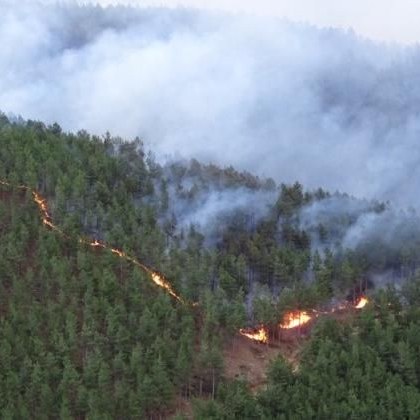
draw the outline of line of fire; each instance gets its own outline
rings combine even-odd
[[[277,331],[300,331],[307,326],[311,325],[319,316],[331,314],[339,312],[346,312],[352,310],[362,310],[369,302],[368,298],[362,295],[355,301],[342,303],[331,308],[328,311],[306,310],[301,311],[297,310],[286,313],[276,327]],[[166,291],[168,294],[181,303],[186,304],[182,297],[177,294],[170,283],[163,274],[148,267],[138,260],[119,249],[108,245],[96,239],[93,240],[80,237],[78,241],[82,244],[98,249],[108,250],[117,256],[133,264],[145,272],[156,285]],[[42,222],[45,226],[67,238],[67,235],[57,226],[53,222],[49,209],[47,200],[37,191],[27,186],[23,185],[15,186],[5,180],[0,180],[0,185],[21,190],[30,193],[39,210]],[[268,344],[270,340],[270,332],[272,333],[273,326],[260,325],[254,328],[245,328],[239,330],[239,334],[255,342],[263,344]],[[197,306],[196,303],[191,306]]]
[[[297,310],[288,312],[284,315],[282,319],[275,327],[278,331],[276,332],[295,331],[301,332],[306,326],[310,326],[318,317],[328,315],[336,314],[341,312],[343,313],[355,310],[361,310],[369,303],[369,299],[365,296],[361,296],[354,302],[348,302],[342,303],[331,308],[327,311],[308,310],[302,311]],[[262,344],[268,344],[270,340],[270,332],[273,333],[273,326],[269,326],[261,325],[255,328],[243,329],[238,332],[249,339]]]
[[[159,272],[148,267],[133,257],[127,254],[123,251],[119,249],[111,247],[103,242],[98,241],[97,239],[91,240],[80,237],[78,241],[82,244],[89,246],[93,248],[109,250],[115,255],[135,265],[148,274],[152,281],[158,286],[166,291],[170,295],[178,301],[184,303],[183,299],[177,294],[167,279]],[[47,227],[65,237],[68,237],[59,227],[54,224],[50,213],[47,200],[37,191],[27,186],[23,185],[15,186],[8,182],[0,179],[0,184],[10,188],[16,188],[22,191],[31,193],[32,197],[40,212],[42,223]]]

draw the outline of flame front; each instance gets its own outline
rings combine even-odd
[[[355,307],[357,309],[361,309],[365,307],[369,302],[369,301],[366,297],[362,296],[358,302]]]
[[[312,318],[306,311],[292,311],[294,312],[287,313],[284,317],[283,322],[280,324],[280,328],[285,329],[292,329],[303,325],[309,322]]]
[[[155,284],[163,289],[173,297],[179,301],[184,302],[181,297],[176,294],[171,285],[162,275],[151,269],[119,249],[110,247],[96,239],[92,240],[88,240],[80,237],[78,240],[79,243],[95,248],[107,249],[120,258],[132,263],[147,273]],[[24,185],[20,185],[15,188],[25,191],[29,191],[32,195],[34,201],[37,205],[41,215],[41,219],[43,224],[53,230],[68,238],[61,229],[56,226],[53,222],[49,210],[47,200],[38,192]],[[9,182],[0,180],[0,184],[9,187],[14,187]]]
[[[100,248],[105,248],[105,245],[101,243],[97,240],[96,239],[93,241],[88,243],[91,247]],[[87,243],[83,241],[81,241],[84,243]]]
[[[257,330],[253,330],[253,331],[245,329],[240,329],[240,334],[254,341],[260,342],[265,344],[268,343],[268,335],[266,330],[263,326]]]
[[[172,286],[164,276],[158,272],[153,270],[134,258],[130,256],[120,249],[113,248],[102,242],[96,239],[92,240],[80,237],[77,242],[98,249],[105,249],[110,251],[119,257],[135,265],[148,274],[153,282],[181,303],[186,303],[174,290]],[[42,223],[46,226],[67,238],[69,237],[58,227],[53,222],[49,210],[47,200],[38,192],[27,186],[23,185],[15,186],[6,181],[0,180],[0,184],[9,187],[14,187],[23,191],[30,192],[40,211]],[[313,316],[309,315],[307,311],[293,311],[286,314],[282,322],[279,326],[283,329],[291,329],[299,327],[308,323],[314,316],[316,317],[321,313],[325,314],[330,312],[321,312],[313,311]],[[260,328],[254,329],[240,329],[240,334],[254,341],[262,343],[268,343],[268,333],[266,327],[262,326]],[[362,296],[354,307],[357,309],[363,309],[369,302],[368,297]],[[331,313],[340,310],[346,309],[347,305],[341,305],[330,310]],[[199,305],[194,302],[193,306]]]
[[[179,301],[183,303],[182,298],[175,293],[171,285],[163,276],[156,272],[151,272],[151,275],[152,281],[160,287],[164,289],[172,296]]]

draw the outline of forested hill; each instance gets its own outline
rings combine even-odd
[[[397,211],[388,203],[361,200],[341,193],[330,193],[324,190],[306,191],[301,184],[283,185],[242,172],[196,161],[157,163],[139,139],[129,142],[106,135],[100,138],[84,132],[65,134],[58,125],[47,126],[33,121],[15,123],[0,115],[0,180],[11,183],[0,190],[0,418],[35,418],[163,418],[174,412],[178,399],[195,400],[195,418],[343,418],[351,414],[359,418],[419,418],[420,344],[419,284],[415,277],[419,261],[420,242],[419,221],[415,211]],[[252,397],[245,382],[230,383],[225,377],[223,347],[231,344],[241,327],[277,324],[288,310],[327,309],[335,299],[350,300],[363,293],[371,294],[373,301],[364,313],[343,323],[329,319],[316,325],[312,340],[305,348],[298,371],[280,359],[272,366],[267,389]],[[89,238],[117,247],[152,269],[163,273],[186,304],[175,300],[152,282],[148,274],[103,248],[94,249],[80,242],[80,238]],[[53,221],[64,234],[58,234],[42,224],[31,194],[20,189],[21,184],[39,192],[48,202]]]

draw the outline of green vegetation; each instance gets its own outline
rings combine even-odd
[[[304,353],[297,372],[281,358],[272,364],[267,388],[254,397],[247,389],[244,383],[239,382],[220,387],[217,400],[196,405],[196,419],[321,419],[418,419],[420,415],[420,358],[419,354],[420,336],[420,321],[419,300],[414,301],[402,312],[399,298],[394,290],[389,289],[376,296],[375,305],[362,312],[359,318],[351,323],[340,323],[336,320],[326,319],[317,325],[310,342]],[[415,284],[417,291],[420,284],[418,280]]]
[[[0,179],[34,188],[47,198],[54,221],[66,234],[65,238],[43,226],[30,194],[3,185],[0,189],[0,415],[1,419],[44,418],[134,419],[163,417],[172,411],[177,396],[195,400],[196,418],[235,419],[270,418],[420,418],[420,341],[419,282],[411,280],[400,295],[391,290],[379,293],[374,305],[357,319],[342,324],[329,320],[320,323],[304,353],[298,372],[279,359],[271,367],[268,388],[253,397],[243,382],[228,383],[225,379],[222,350],[240,327],[261,323],[274,326],[286,310],[327,306],[332,297],[346,298],[357,294],[372,286],[369,274],[398,273],[398,279],[412,277],[417,269],[420,246],[420,234],[413,228],[418,217],[411,213],[398,222],[400,247],[374,234],[347,250],[342,244],[361,215],[377,216],[392,214],[386,205],[322,191],[305,192],[300,184],[278,186],[271,180],[264,180],[247,173],[192,161],[159,165],[138,139],[129,143],[107,135],[101,138],[82,132],[66,135],[58,125],[47,127],[40,122],[12,123],[0,115]],[[180,304],[153,284],[147,274],[108,251],[91,248],[78,242],[80,236],[95,238],[119,248],[165,274],[179,295],[198,306]],[[308,221],[308,208],[337,201],[347,203],[351,211],[313,217]],[[224,205],[244,196],[267,200],[264,206],[236,205],[223,212]]]

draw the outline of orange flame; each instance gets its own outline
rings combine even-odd
[[[365,307],[369,302],[368,298],[362,296],[358,302],[355,307],[357,309],[361,309]]]
[[[32,192],[34,199],[35,203],[37,204],[42,213],[44,217],[50,219],[50,216],[48,210],[48,206],[46,200],[38,193],[34,191]]]
[[[89,242],[89,244],[91,247],[102,248],[106,248],[104,244],[100,243],[97,239],[93,240],[95,241]]]
[[[160,287],[166,290],[170,295],[176,299],[181,302],[183,302],[181,298],[175,293],[171,285],[170,284],[163,276],[156,272],[151,272],[151,275],[152,281]]]
[[[255,330],[240,329],[240,334],[254,341],[260,342],[265,344],[268,343],[268,335],[266,329],[263,327],[259,328],[261,329]]]
[[[162,275],[154,271],[121,250],[116,248],[112,248],[101,242],[96,239],[92,241],[81,238],[79,238],[78,242],[89,246],[95,248],[108,249],[117,256],[130,262],[137,266],[148,274],[156,285],[162,288],[173,297],[179,301],[184,303],[181,297],[176,294],[171,285]],[[37,205],[41,214],[41,219],[43,224],[48,227],[64,236],[66,236],[62,230],[53,223],[48,207],[48,202],[40,193],[24,185],[17,186],[17,188],[31,193],[34,201]],[[0,180],[0,184],[10,187],[14,186],[6,181]]]
[[[287,313],[284,317],[283,322],[280,324],[280,328],[285,329],[292,329],[303,325],[309,322],[312,318],[306,311],[292,311],[294,312]]]

